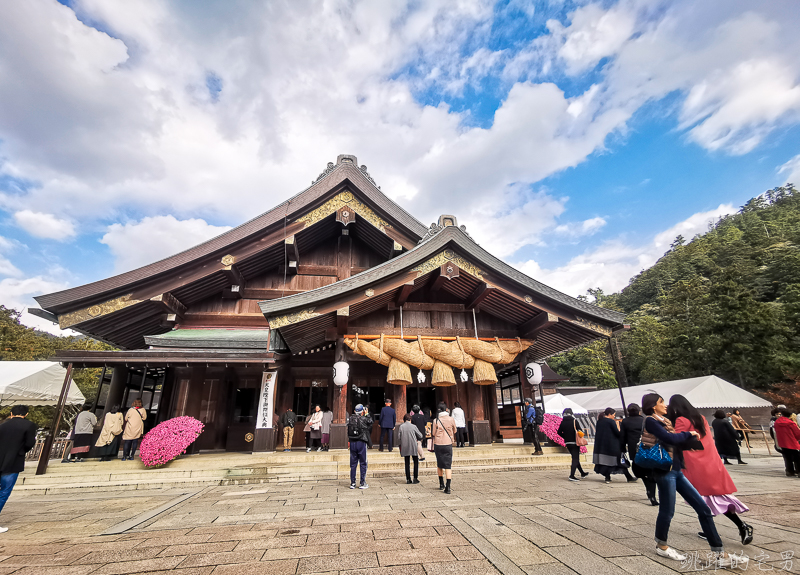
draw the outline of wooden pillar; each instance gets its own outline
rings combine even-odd
[[[402,416],[408,412],[407,403],[407,393],[405,385],[394,385],[394,408],[396,412],[398,423],[402,423]]]
[[[489,417],[490,421],[491,437],[495,438],[498,436],[500,424],[499,419],[499,412],[496,399],[496,390],[494,386],[483,386],[487,388],[488,404]]]
[[[491,444],[492,440],[492,436],[489,423],[486,418],[484,400],[484,386],[479,386],[472,383],[467,385],[469,400],[469,410],[471,417],[467,424],[470,446],[485,444]]]
[[[347,433],[346,429],[347,415],[347,397],[349,382],[354,377],[351,369],[347,383],[342,386],[338,386],[331,382],[333,386],[333,421],[331,425],[330,436],[330,448],[335,449],[343,449],[347,448]],[[346,355],[343,337],[338,337],[334,356],[335,362],[345,361]]]
[[[623,363],[622,355],[616,338],[612,336],[608,338],[609,350],[611,355],[617,381],[622,406],[623,418],[627,416],[626,404],[623,392],[623,387],[627,387],[627,379]]]
[[[128,378],[129,372],[128,368],[123,365],[115,365],[113,371],[109,388],[109,392],[106,398],[103,415],[97,418],[100,419],[115,405],[121,405],[124,396],[125,388]]]

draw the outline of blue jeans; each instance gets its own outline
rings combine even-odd
[[[0,512],[1,512],[13,489],[18,477],[18,473],[6,473],[4,474],[0,474]]]
[[[134,439],[130,440],[123,440],[123,458],[133,458],[138,447],[139,439]]]
[[[685,500],[696,512],[702,529],[712,550],[716,552],[723,551],[723,545],[715,525],[712,513],[703,499],[694,487],[685,477],[681,471],[672,470],[665,473],[656,473],[655,478],[658,488],[660,502],[655,531],[655,541],[661,545],[666,545],[671,521],[674,515],[676,499],[676,493],[680,494]]]
[[[356,468],[360,463],[360,477],[362,486],[366,482],[367,462],[367,444],[363,441],[350,441],[350,474],[351,484],[355,484],[356,480]]]

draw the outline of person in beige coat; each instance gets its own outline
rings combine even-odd
[[[110,411],[104,416],[102,430],[95,444],[98,449],[96,454],[100,456],[100,461],[109,461],[116,458],[120,445],[120,439],[122,434],[123,422],[123,415],[120,411],[120,405],[114,405]]]
[[[446,495],[451,493],[452,464],[453,450],[452,446],[457,429],[454,419],[448,414],[445,402],[439,402],[437,409],[438,413],[432,424],[432,441],[437,463],[437,472],[439,479],[440,488]]]
[[[122,437],[123,445],[123,454],[122,461],[133,460],[139,441],[143,434],[144,430],[144,422],[147,417],[147,411],[142,407],[142,403],[140,399],[135,399],[132,406],[126,413],[124,423],[124,429]]]

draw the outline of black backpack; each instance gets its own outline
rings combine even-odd
[[[350,414],[348,421],[347,428],[348,439],[351,441],[356,441],[361,440],[361,435],[360,416],[354,414]]]

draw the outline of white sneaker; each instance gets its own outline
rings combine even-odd
[[[0,533],[4,533],[8,531],[10,529],[5,527],[0,527]]]
[[[739,568],[743,570],[747,569],[749,562],[749,558],[745,555],[737,555],[728,553],[726,556],[719,556],[716,561],[716,568]]]
[[[657,546],[656,551],[657,555],[677,561],[684,561],[687,559],[687,555],[681,553],[671,547],[669,547],[665,550]]]
[[[359,486],[359,489],[367,489],[369,488],[368,484],[364,483]]]
[[[318,447],[316,451],[319,452],[323,451],[321,447]]]
[[[311,448],[307,448],[307,453],[311,451]]]

